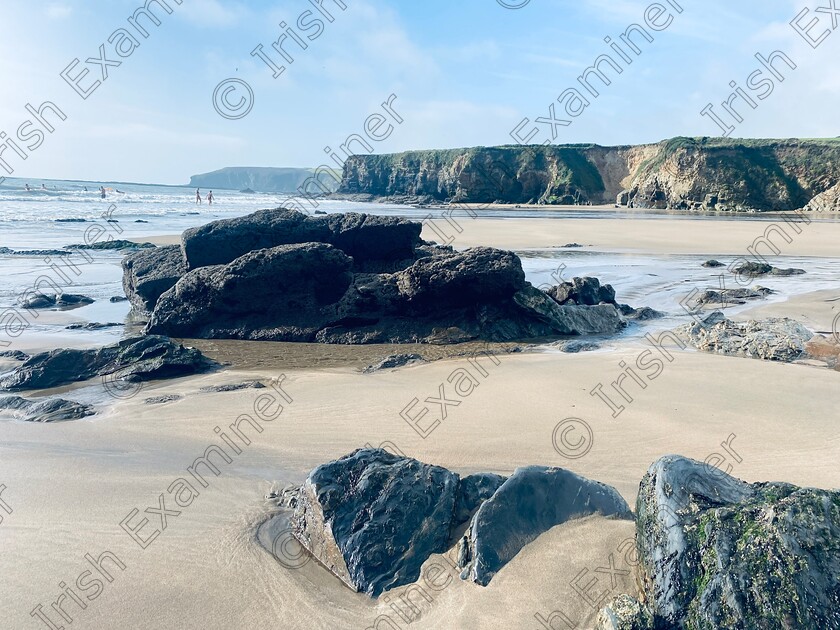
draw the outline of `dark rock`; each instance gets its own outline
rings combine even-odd
[[[514,300],[522,306],[532,312],[539,313],[548,324],[549,334],[558,335],[586,335],[615,333],[626,326],[617,308],[611,304],[600,304],[593,306],[585,306],[572,303],[561,305],[543,292],[529,285],[514,296]],[[533,338],[541,334],[531,334]]]
[[[17,250],[13,250],[7,247],[0,247],[0,255],[26,256],[41,257],[63,256],[71,254],[65,250],[49,249]]]
[[[714,259],[710,259],[703,263],[701,267],[710,268],[717,268],[722,267],[725,265],[724,264]]]
[[[327,244],[308,243],[297,245],[288,245],[250,252],[230,264],[199,268],[189,272],[171,289],[160,297],[148,327],[149,332],[188,337],[273,338],[305,341],[313,338],[318,329],[330,322],[330,316],[335,317],[334,308],[324,308],[337,303],[352,283],[352,260],[341,251]]]
[[[639,572],[646,599],[655,615],[657,628],[840,628],[840,493],[779,483],[744,483],[711,466],[671,454],[652,464],[641,483],[637,504],[637,547],[640,561]]]
[[[19,350],[14,350],[10,351],[4,351],[0,352],[0,357],[14,359],[12,360],[24,361],[29,358],[29,355]]]
[[[477,473],[460,479],[457,492],[452,525],[455,527],[468,521],[483,502],[490,498],[507,479],[507,477],[491,473]]]
[[[76,223],[86,222],[86,219],[80,218],[58,218],[60,219],[55,219],[55,222]]]
[[[128,300],[128,298],[124,296],[113,296],[109,298],[109,302],[114,303],[118,303],[123,302]]]
[[[183,398],[183,396],[176,394],[167,394],[164,395],[149,397],[144,400],[144,404],[154,405],[155,404],[162,404],[179,400]]]
[[[59,349],[34,355],[13,371],[0,376],[0,389],[10,390],[33,389],[45,389],[106,375],[116,380],[138,381],[168,378],[206,372],[217,365],[202,355],[198,350],[174,343],[166,337],[152,336],[127,338],[115,344],[91,350]]]
[[[622,594],[608,603],[599,613],[595,630],[654,630],[654,619],[649,609],[634,598],[626,594]]]
[[[405,366],[410,364],[424,361],[423,357],[418,354],[397,354],[388,356],[377,363],[369,366],[363,369],[363,373],[371,373],[387,369],[393,369]]]
[[[173,245],[140,251],[127,257],[122,261],[123,273],[123,287],[126,295],[136,310],[141,313],[151,313],[155,305],[162,294],[173,287],[180,277],[186,273],[186,267],[184,263],[180,246]]]
[[[637,309],[631,309],[630,313],[625,315],[631,319],[634,319],[638,321],[646,321],[665,317],[665,313],[656,310],[649,307],[641,307]]]
[[[90,304],[96,301],[91,298],[86,296],[64,293],[56,295],[50,295],[38,293],[36,294],[28,295],[21,304],[24,309],[34,309],[57,308],[64,310],[68,310]]]
[[[786,318],[774,318],[758,321],[736,322],[728,319],[717,311],[701,322],[696,321],[678,328],[676,332],[700,350],[720,354],[786,362],[794,361],[803,355],[807,342],[813,337],[813,333],[796,321]]]
[[[133,222],[138,223],[148,223],[150,222],[145,220],[139,219],[138,219]]]
[[[422,563],[433,553],[443,553],[447,548],[459,476],[443,468],[422,463],[413,459],[392,455],[380,449],[362,449],[340,459],[321,466],[312,471],[298,494],[294,515],[291,520],[293,536],[325,566],[354,590],[377,596],[386,590],[415,581],[419,576]]]
[[[65,327],[66,330],[86,330],[90,331],[122,326],[124,324],[113,322],[106,323],[92,322],[86,323],[75,323]]]
[[[187,230],[182,236],[182,247],[189,269],[229,263],[253,250],[273,248],[277,246],[317,242],[333,245],[358,262],[374,260],[392,260],[412,258],[415,245],[420,245],[420,223],[394,217],[374,216],[354,213],[336,214],[314,218],[293,210],[279,209],[263,210],[244,217],[216,221],[203,226]]]
[[[232,384],[218,385],[202,387],[199,391],[207,393],[219,393],[237,391],[247,389],[262,389],[266,387],[264,384],[258,381],[249,381],[237,384]]]
[[[590,277],[580,278],[576,277],[570,282],[564,282],[545,291],[559,304],[564,305],[571,304],[593,306],[601,303],[616,304],[615,297],[615,292],[611,285],[601,285],[599,279]]]
[[[19,417],[22,421],[45,423],[67,421],[79,419],[95,414],[90,406],[59,398],[53,398],[42,400],[29,400],[16,396],[0,397],[0,410],[14,411],[19,412]]]
[[[143,243],[139,243],[131,241],[117,239],[99,241],[91,244],[77,244],[66,246],[67,250],[126,250],[151,249],[157,247],[153,244],[147,242]]]
[[[734,273],[749,277],[756,277],[768,274],[778,276],[785,276],[800,275],[806,273],[805,270],[792,268],[782,269],[774,267],[766,263],[750,262],[746,262],[733,269]]]
[[[316,215],[324,215],[328,214],[324,211],[320,210],[315,210],[314,213]]]
[[[527,544],[551,528],[572,519],[594,514],[632,520],[632,514],[626,502],[614,488],[579,476],[565,469],[532,466],[517,469],[498,489],[492,497],[483,502],[474,516],[467,532],[461,542],[462,547],[459,553],[464,569],[461,577],[486,586],[497,572],[503,567]]]
[[[249,188],[245,188],[245,189],[240,190],[240,193],[251,194],[255,194],[255,191]]]
[[[596,342],[574,340],[569,341],[564,341],[557,344],[557,348],[564,353],[575,353],[592,351],[600,349],[601,345]]]
[[[745,262],[733,269],[733,272],[737,274],[749,277],[754,277],[768,274],[773,270],[773,266],[765,263],[751,262]]]
[[[42,309],[56,307],[56,296],[37,293],[26,297],[21,303],[22,308],[27,309]]]
[[[63,293],[56,296],[56,305],[61,308],[73,308],[88,305],[94,302],[95,300],[87,296]]]
[[[583,248],[584,246],[578,243],[574,242],[570,243],[568,243],[564,245],[560,246],[560,248]]]

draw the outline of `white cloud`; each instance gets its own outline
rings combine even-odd
[[[47,5],[45,12],[48,18],[58,20],[68,18],[73,12],[73,8],[69,5],[64,3],[54,2]]]

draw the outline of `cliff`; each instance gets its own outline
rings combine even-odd
[[[577,205],[617,203],[637,207],[684,209],[753,210],[789,210],[801,208],[840,182],[840,139],[745,140],[720,138],[679,138],[654,144],[607,147],[592,145],[509,146],[404,152],[399,154],[352,156],[346,161],[338,193],[369,195],[375,197],[424,197],[440,201],[562,204]]]
[[[212,172],[192,176],[190,180],[190,186],[205,188],[211,188],[237,190],[249,189],[260,192],[294,193],[303,182],[314,174],[314,169],[302,168],[244,167],[229,167]],[[337,186],[338,175],[336,170],[336,177],[334,178],[325,173],[321,173],[321,181],[327,189],[334,190]]]

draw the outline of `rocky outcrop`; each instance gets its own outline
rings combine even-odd
[[[350,214],[311,219],[292,210],[262,211],[243,219],[214,223],[184,235],[184,249],[191,266],[227,258],[245,248],[281,241],[311,240],[250,251],[228,263],[194,267],[158,298],[146,332],[173,336],[334,343],[451,343],[477,339],[500,341],[548,336],[611,333],[625,325],[615,306],[606,304],[590,307],[571,304],[561,306],[525,281],[520,259],[511,252],[479,247],[461,252],[419,243],[420,223]],[[134,257],[127,262],[125,289],[134,294]],[[370,265],[390,264],[396,271],[371,272]]]
[[[817,195],[812,199],[808,203],[802,210],[809,212],[836,212],[840,211],[840,182],[839,182],[827,190]]]
[[[490,498],[507,479],[507,477],[491,473],[476,473],[460,479],[455,504],[453,519],[453,526],[461,525],[469,520],[484,501]]]
[[[757,321],[736,322],[726,318],[719,311],[715,311],[702,321],[695,321],[678,329],[678,334],[700,350],[713,353],[785,362],[791,362],[804,355],[806,344],[814,336],[807,328],[792,319],[786,318],[774,318]]]
[[[590,145],[508,146],[409,152],[387,155],[357,155],[346,160],[339,192],[346,194],[364,194],[370,197],[424,197],[438,201],[485,203],[608,204],[618,203],[638,207],[725,211],[768,210],[794,210],[840,182],[840,140],[745,140],[716,138],[679,138],[648,145],[605,147]],[[829,193],[829,201],[837,198]]]
[[[377,596],[385,590],[413,582],[419,577],[421,565],[431,553],[441,553],[448,548],[450,528],[459,476],[443,468],[396,456],[378,449],[361,449],[347,456],[319,467],[312,471],[297,495],[291,532],[321,563],[354,590]]]
[[[460,564],[464,569],[462,576],[483,586],[526,545],[548,529],[572,519],[593,514],[623,518],[633,518],[629,506],[614,488],[579,476],[565,469],[533,466],[518,469],[478,508],[462,541],[459,553]]]
[[[51,398],[44,400],[30,400],[17,396],[5,396],[0,398],[0,411],[7,411],[12,412],[21,420],[28,422],[49,423],[75,420],[94,415],[94,410],[90,406],[59,398]]]
[[[153,335],[126,339],[118,343],[91,350],[59,349],[33,355],[12,371],[0,376],[0,389],[12,391],[28,389],[44,389],[86,380],[99,376],[107,376],[114,380],[138,381],[168,378],[204,372],[214,368],[216,364],[202,355],[198,350],[174,343],[167,338]]]
[[[352,213],[327,215],[323,217],[309,217],[297,211],[279,208],[274,210],[263,210],[244,217],[216,221],[203,226],[187,230],[182,236],[182,249],[187,268],[192,269],[212,265],[227,264],[252,251],[286,245],[314,242],[330,244],[354,259],[357,265],[372,261],[394,261],[414,259],[414,248],[421,244],[420,235],[422,224],[399,218]]]
[[[608,603],[598,614],[595,630],[654,630],[654,622],[653,617],[647,607],[629,595],[623,594]]]
[[[174,245],[140,251],[123,259],[122,263],[123,271],[123,288],[133,307],[139,314],[146,314],[151,313],[161,295],[173,287],[178,280],[187,272],[180,246]]]
[[[745,483],[705,464],[677,456],[665,456],[652,465],[641,482],[636,508],[639,573],[645,597],[655,617],[657,628],[816,628],[832,630],[840,629],[840,493],[779,483]]]

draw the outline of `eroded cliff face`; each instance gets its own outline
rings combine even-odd
[[[840,182],[840,140],[734,140],[719,138],[677,138],[650,145],[604,147],[593,145],[477,147],[468,149],[417,151],[388,155],[354,156],[346,161],[339,193],[370,195],[376,197],[424,197],[441,201],[484,203],[531,203],[580,205],[614,203],[650,208],[741,210],[790,210],[802,207]],[[837,191],[826,195],[836,201]],[[837,209],[837,203],[823,204]]]

